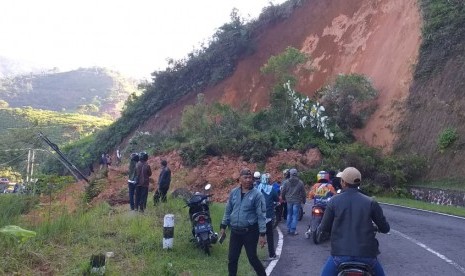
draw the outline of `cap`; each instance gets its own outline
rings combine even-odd
[[[291,176],[297,176],[298,174],[298,173],[297,169],[293,168],[291,170],[290,168],[290,172],[289,170]]]
[[[256,178],[260,178],[261,175],[260,172],[256,171],[255,173],[254,171],[253,177]]]
[[[246,175],[250,175],[251,176],[252,174],[250,170],[251,169],[245,168],[240,171],[240,176]]]
[[[351,184],[360,184],[361,180],[361,173],[356,168],[352,167],[347,167],[342,173],[341,177],[346,183]]]

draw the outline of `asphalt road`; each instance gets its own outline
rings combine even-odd
[[[411,276],[422,275],[440,275],[444,276],[465,275],[465,219],[448,216],[422,211],[387,205],[382,204],[382,208],[387,219],[391,226],[390,234],[378,234],[377,237],[380,243],[381,254],[379,258],[387,275],[407,275]],[[306,205],[304,219],[298,223],[298,236],[286,236],[287,228],[284,222],[278,226],[284,234],[282,252],[270,275],[276,276],[291,275],[320,275],[320,271],[330,253],[330,241],[315,245],[311,239],[306,239],[304,234],[310,221],[310,205]]]

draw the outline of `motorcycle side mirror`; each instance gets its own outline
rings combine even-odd
[[[210,185],[209,183],[205,185],[204,189],[207,191],[211,189],[211,183]]]

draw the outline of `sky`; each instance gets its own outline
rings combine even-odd
[[[203,42],[207,42],[215,32],[217,28],[230,21],[230,15],[233,8],[237,8],[241,17],[247,20],[257,18],[263,8],[271,4],[275,5],[285,2],[284,0],[80,0],[0,0],[0,56],[31,63],[48,68],[58,67],[62,72],[82,67],[100,66],[113,69],[133,77],[142,78],[149,78],[151,72],[166,69],[167,58],[181,59]]]

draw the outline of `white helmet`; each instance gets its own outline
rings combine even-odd
[[[253,177],[258,179],[258,177],[259,179],[261,175],[260,172],[256,171],[256,173],[255,171]]]

